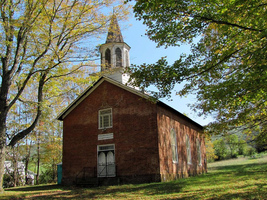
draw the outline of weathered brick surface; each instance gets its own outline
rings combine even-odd
[[[159,145],[160,171],[162,181],[166,181],[171,180],[182,177],[186,177],[190,175],[194,175],[205,172],[207,168],[206,163],[206,152],[204,139],[201,127],[191,122],[187,118],[183,116],[178,114],[171,109],[167,109],[164,107],[158,106],[158,123]],[[178,153],[178,163],[173,163],[172,158],[172,152],[170,140],[170,133],[171,129],[174,129],[176,134],[177,139]],[[191,164],[188,164],[187,159],[187,155],[186,144],[185,139],[187,133],[190,138],[191,152],[191,158],[192,160]],[[196,142],[197,137],[201,144],[201,148],[202,156],[201,163],[198,163],[197,155]]]
[[[194,153],[195,144],[194,139],[201,136],[197,132],[199,130],[184,119],[145,99],[108,82],[105,81],[98,87],[74,109],[70,112],[64,120],[63,125],[63,184],[73,184],[77,175],[84,167],[97,168],[97,145],[110,144],[115,144],[115,153],[116,175],[121,178],[122,182],[142,182],[157,181],[179,177],[188,176],[188,172],[195,175],[199,171],[205,171],[204,154],[203,154],[203,166],[195,166],[195,162],[196,153]],[[98,110],[112,107],[113,121],[113,127],[103,130],[98,130]],[[177,166],[172,163],[172,157],[169,140],[169,132],[171,127],[175,128],[178,140],[179,156],[179,162]],[[186,153],[184,133],[189,131],[191,136],[192,154],[192,166],[188,166],[186,162]],[[111,139],[98,141],[98,134],[103,134],[106,133],[113,133],[115,138]],[[202,148],[204,153],[204,141],[202,141]]]
[[[63,148],[63,182],[70,182],[74,181],[76,174],[81,171],[84,167],[97,167],[97,145],[110,144],[115,144],[115,159],[117,176],[127,176],[147,174],[159,174],[158,146],[156,108],[154,104],[138,96],[120,88],[107,82],[103,82],[99,87],[82,102],[64,119]],[[113,116],[113,127],[106,130],[98,130],[98,111],[105,108],[112,108]],[[98,134],[113,133],[114,139],[98,141]]]

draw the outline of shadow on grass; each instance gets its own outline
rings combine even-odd
[[[29,192],[32,191],[30,192],[35,191],[44,191],[48,190],[47,191],[60,189],[64,189],[65,188],[59,185],[55,185],[55,184],[53,185],[38,185],[34,186],[22,187],[8,188],[4,190],[7,191],[16,191],[27,192],[27,191]]]
[[[134,199],[140,196],[147,197],[157,195],[164,195],[174,193],[179,193],[182,187],[177,184],[172,183],[174,182],[168,182],[166,183],[159,183],[141,184],[133,185],[111,186],[105,186],[89,188],[73,187],[66,187],[55,185],[42,186],[26,187],[7,189],[6,191],[19,192],[17,193],[21,195],[16,195],[12,194],[9,198],[3,198],[6,199],[14,199],[12,200],[19,199],[49,199],[53,200],[60,199],[95,199],[95,198],[99,199],[103,198],[108,199],[112,199],[116,198],[121,199],[128,199],[132,195],[134,196],[130,199]]]
[[[91,188],[66,187],[55,185],[50,185],[27,187],[15,188],[7,189],[6,191],[14,192],[18,194],[22,192],[21,196],[13,196],[9,199],[22,199],[21,197],[29,199],[49,199],[53,200],[62,199],[135,199],[208,199],[267,199],[266,188],[267,190],[267,163],[254,164],[220,166],[214,167],[209,173],[202,175],[170,182],[132,185],[110,186],[106,186]]]

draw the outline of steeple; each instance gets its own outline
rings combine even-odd
[[[99,50],[101,54],[101,70],[106,76],[123,84],[126,84],[131,87],[131,84],[128,83],[129,78],[130,78],[129,74],[125,73],[124,68],[129,67],[130,65],[130,60],[129,56],[130,46],[126,43],[124,42],[118,22],[115,14],[113,14],[112,18],[111,18],[107,36],[107,38],[105,43],[101,45]],[[139,88],[134,88],[137,89]]]
[[[101,45],[99,50],[101,54],[101,71],[109,70],[112,69],[113,71],[118,69],[122,69],[130,65],[129,58],[129,54],[130,46],[124,42],[120,29],[117,19],[115,14],[114,13],[110,21],[110,25],[108,31],[107,38],[105,43]]]
[[[109,28],[107,37],[106,42],[107,43],[117,43],[117,42],[121,43],[125,42],[123,40],[123,36],[122,36],[118,22],[116,17],[113,13],[113,16],[112,16]]]

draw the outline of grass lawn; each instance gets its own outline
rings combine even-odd
[[[159,199],[267,199],[267,155],[261,157],[252,159],[248,158],[242,158],[218,162],[208,164],[208,173],[203,175],[198,176],[165,183],[157,183],[130,185],[112,186],[105,186],[93,188],[64,187],[56,185],[45,185],[26,187],[21,187],[6,189],[4,193],[0,195],[0,199],[6,200],[9,199],[53,199],[51,200],[66,199],[70,200],[77,199]]]

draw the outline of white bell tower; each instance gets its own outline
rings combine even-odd
[[[106,73],[105,75],[115,80],[124,84],[127,83],[128,80],[130,76],[124,73],[124,69],[129,66],[130,66],[130,60],[129,56],[130,46],[123,41],[123,39],[117,19],[115,15],[113,15],[111,20],[109,29],[106,41],[106,43],[101,45],[100,47],[101,59],[101,71]]]

